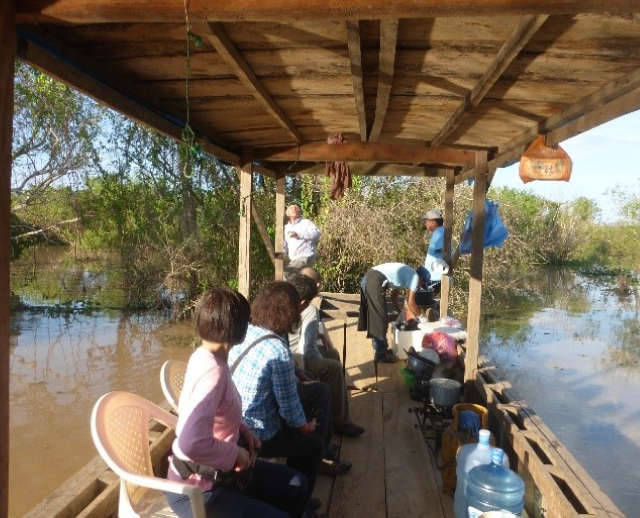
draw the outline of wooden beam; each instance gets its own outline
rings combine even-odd
[[[457,149],[443,148],[428,148],[395,144],[379,143],[348,142],[338,145],[333,145],[322,143],[311,143],[293,147],[275,147],[255,148],[255,158],[266,161],[286,161],[317,162],[338,161],[424,164],[437,163],[449,166],[470,165],[474,163],[474,152]]]
[[[275,280],[283,280],[284,262],[284,247],[285,203],[285,177],[283,176],[276,180],[276,194],[275,207],[276,207],[275,218]]]
[[[453,273],[452,259],[451,255],[452,241],[452,231],[454,202],[455,170],[450,170],[446,177],[445,201],[444,212],[444,243],[443,260],[449,265],[449,270],[448,274],[443,274],[441,281],[440,316],[447,316],[449,308],[450,283]]]
[[[480,79],[473,89],[466,97],[446,123],[431,141],[432,148],[438,146],[460,125],[470,111],[480,103],[490,89],[513,61],[524,47],[537,32],[547,19],[549,15],[539,15],[537,16],[527,16],[522,19],[517,29],[503,45],[491,64],[485,71]]]
[[[0,46],[3,50],[0,54],[0,393],[5,395],[0,398],[0,516],[8,516],[9,460],[9,401],[10,377],[10,313],[11,213],[12,130],[13,126],[14,91],[14,77],[16,46],[16,34],[15,19],[16,1],[10,0],[0,5]]]
[[[251,237],[251,222],[253,205],[252,200],[253,174],[253,149],[245,146],[242,150],[242,166],[238,173],[240,176],[240,214],[239,237],[239,258],[238,281],[238,291],[248,299],[250,295]]]
[[[405,164],[392,164],[369,162],[354,162],[350,164],[351,174],[355,176],[400,176],[423,177],[446,177],[448,171],[454,171],[454,167],[448,168],[442,168],[422,166],[417,166]],[[326,167],[324,163],[313,164],[305,162],[300,162],[297,167],[292,168],[291,173],[318,175],[326,175]]]
[[[10,273],[11,251],[11,195],[12,139],[14,96],[14,77],[16,46],[16,35],[15,16],[16,0],[0,1],[0,46],[3,50],[0,54],[0,394],[4,394],[0,399],[0,516],[9,516],[8,508],[9,468],[9,410],[10,370]]]
[[[564,125],[548,133],[546,140],[547,145],[553,146],[558,144],[563,141],[590,130],[613,119],[640,109],[640,87],[614,100],[599,108],[595,109],[579,118]]]
[[[478,366],[480,320],[481,314],[482,282],[485,206],[487,174],[487,154],[483,152],[477,152],[475,166],[475,179],[473,195],[472,250],[470,268],[469,293],[465,366],[465,382],[475,380]]]
[[[360,131],[361,141],[366,143],[367,139],[368,129],[366,117],[365,101],[363,83],[363,71],[361,45],[360,30],[360,26],[358,21],[349,21],[346,23],[347,31],[347,38],[351,69],[352,81]]]
[[[294,142],[300,144],[304,141],[303,137],[263,85],[245,60],[238,51],[219,23],[202,23],[194,26],[194,31],[199,34],[201,33],[214,47],[218,53],[230,67],[255,98],[285,131],[290,135]]]
[[[182,140],[182,127],[156,112],[151,108],[143,105],[136,99],[144,99],[136,91],[135,87],[116,73],[110,73],[103,64],[98,71],[94,62],[73,49],[57,44],[53,46],[65,55],[70,61],[59,60],[34,43],[28,42],[26,48],[18,57],[35,68],[81,92],[109,107],[178,141]],[[205,138],[198,136],[197,140],[205,153],[236,166],[240,164],[239,156],[214,144]],[[40,31],[37,36],[42,38],[44,34]]]
[[[395,67],[395,60],[399,20],[392,19],[390,20],[381,20],[380,25],[380,44],[378,74],[378,81],[376,103],[376,108],[373,123],[368,141],[377,141],[381,133],[389,103]]]
[[[396,0],[392,2],[388,0],[267,0],[260,2],[253,0],[238,0],[231,2],[204,0],[190,0],[189,16],[191,21],[287,21],[310,20],[337,20],[423,18],[439,16],[499,16],[533,14],[623,13],[637,11],[637,0],[452,0],[445,2],[438,0]],[[77,23],[152,22],[184,22],[184,3],[170,0],[23,0],[17,6],[17,23],[58,23],[62,21]]]
[[[272,179],[275,179],[279,176],[276,172],[261,165],[255,164],[254,162],[253,169],[254,173],[266,176]]]
[[[269,234],[263,219],[261,216],[255,200],[251,197],[252,212],[252,216],[267,252],[272,262],[275,267],[275,252],[274,245],[271,241]]]
[[[501,146],[495,159],[489,163],[490,168],[496,168],[508,163],[519,160],[520,156],[539,134],[551,134],[547,139],[554,143],[558,143],[605,122],[635,110],[640,106],[635,101],[640,90],[640,68],[611,82],[599,90],[566,107],[560,112],[534,125],[527,131]],[[590,116],[591,112],[596,115]]]

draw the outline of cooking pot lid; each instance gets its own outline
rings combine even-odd
[[[423,348],[419,353],[420,356],[436,364],[440,364],[440,358],[438,353],[434,349],[428,348]]]

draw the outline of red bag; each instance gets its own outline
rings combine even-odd
[[[422,345],[423,348],[430,348],[435,350],[439,354],[441,361],[456,361],[458,357],[458,353],[456,341],[453,337],[445,333],[438,331],[434,331],[431,333],[424,335]]]
[[[569,181],[572,168],[572,161],[568,154],[559,146],[555,148],[546,146],[545,141],[543,136],[538,136],[521,157],[519,171],[520,178],[525,183],[535,180]]]

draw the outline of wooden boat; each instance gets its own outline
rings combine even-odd
[[[527,406],[512,400],[506,382],[497,379],[478,351],[482,282],[484,199],[497,167],[514,162],[539,134],[550,146],[640,107],[640,7],[636,0],[323,0],[237,0],[225,3],[208,0],[4,0],[0,5],[0,175],[3,180],[0,201],[0,390],[9,393],[10,193],[14,61],[16,57],[126,115],[180,141],[187,120],[204,152],[236,168],[241,179],[239,290],[249,293],[251,222],[254,218],[273,261],[275,278],[282,278],[285,175],[323,173],[322,162],[349,161],[353,174],[443,177],[446,181],[444,249],[449,251],[454,185],[474,178],[474,223],[464,380],[492,410],[494,429],[529,482],[528,507],[536,516],[622,516]],[[358,393],[353,402],[359,419],[369,425],[366,442],[344,444],[346,454],[353,449],[356,472],[332,485],[330,514],[449,516],[449,503],[439,495],[433,465],[424,460],[405,411],[408,404],[396,372],[374,372],[369,361],[352,365],[348,367],[379,391]],[[41,516],[110,516],[114,481],[93,465],[66,515],[42,510]],[[276,179],[276,238],[273,244],[251,197],[254,173]],[[8,515],[8,398],[0,398],[0,516]],[[193,48],[187,61],[185,40],[193,35],[203,40],[203,48]],[[185,80],[190,81],[190,113],[184,113]],[[445,279],[442,290],[442,312],[447,313],[449,287]],[[327,137],[342,133],[348,143],[327,145]],[[371,352],[353,337],[354,349]],[[424,505],[425,486],[431,501]]]
[[[343,294],[324,294],[325,315],[334,315],[325,322],[332,339],[346,360],[346,370],[350,383],[359,388],[352,393],[352,410],[355,421],[364,425],[368,431],[358,439],[341,439],[341,458],[353,462],[353,468],[348,475],[336,478],[320,477],[315,494],[323,500],[328,515],[348,518],[366,516],[376,518],[410,516],[454,518],[452,497],[443,493],[435,431],[429,431],[426,439],[417,427],[416,416],[408,411],[421,406],[412,400],[399,372],[402,364],[373,364],[370,341],[356,331],[357,298]],[[509,453],[512,467],[526,480],[526,508],[529,517],[619,517],[623,515],[525,402],[512,399],[507,382],[496,377],[494,370],[482,357],[474,392],[469,400],[478,402],[490,409],[490,425],[499,445]],[[98,456],[52,495],[33,509],[25,518],[47,517],[52,518],[106,518],[116,515],[119,481]],[[160,472],[174,436],[173,431],[155,424],[152,447],[154,465]]]

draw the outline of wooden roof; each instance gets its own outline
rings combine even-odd
[[[458,0],[454,1],[372,0],[235,0],[231,2],[191,0],[189,8],[192,31],[204,40],[201,48],[190,45],[190,121],[207,151],[237,166],[242,146],[255,146],[254,157],[275,172],[291,171],[292,163],[320,162],[336,158],[362,163],[354,169],[360,174],[442,175],[455,166],[459,174],[472,167],[474,150],[488,150],[491,169],[515,160],[538,133],[547,134],[547,142],[556,143],[640,107],[640,1],[623,0]],[[178,139],[185,120],[186,30],[182,0],[24,0],[18,3],[19,56],[25,61],[74,86],[101,101]],[[343,132],[348,146],[327,146],[327,137]]]

